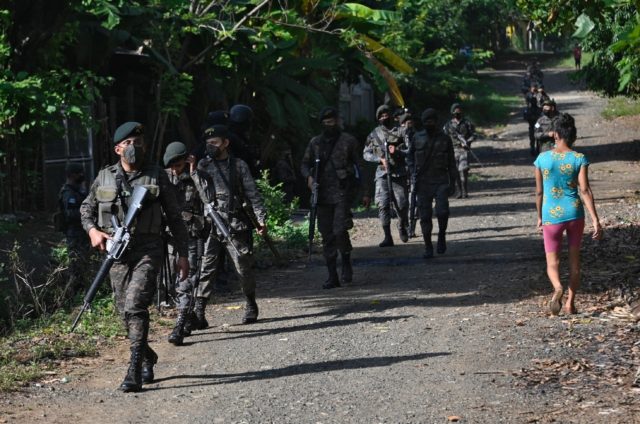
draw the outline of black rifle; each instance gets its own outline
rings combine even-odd
[[[317,206],[318,202],[319,190],[318,178],[320,165],[320,157],[316,154],[314,166],[313,184],[311,189],[312,193],[310,206],[309,221],[309,228],[308,239],[309,245],[308,260],[311,260],[313,241],[314,242],[317,213]]]
[[[142,204],[148,191],[146,187],[140,186],[136,186],[133,191],[130,203],[123,223],[121,226],[115,213],[111,215],[111,221],[114,231],[115,231],[111,239],[107,241],[107,255],[86,294],[83,300],[83,306],[74,321],[70,331],[74,331],[83,313],[88,310],[100,286],[107,276],[112,266],[116,260],[120,259],[127,249],[131,239],[131,235],[130,230],[133,222],[142,208]]]
[[[456,136],[462,145],[463,148],[469,152],[476,161],[481,167],[485,167],[484,166],[475,153],[472,151],[469,143],[460,133],[456,132]]]
[[[246,201],[244,201],[242,206],[245,213],[249,219],[252,224],[256,229],[260,227],[258,219],[250,203]],[[273,241],[267,233],[263,233],[262,237],[278,263],[282,263],[282,258],[277,249]]]
[[[398,219],[401,219],[400,209],[394,194],[392,182],[391,169],[390,157],[389,150],[389,144],[386,140],[384,143],[384,153],[386,164],[386,177],[388,188],[389,195],[394,208]]]
[[[212,222],[215,226],[225,242],[226,242],[231,246],[238,256],[240,256],[240,253],[237,248],[233,242],[230,232],[225,223],[223,218],[219,213],[216,206],[213,202],[205,203],[205,214],[211,218]]]
[[[416,225],[418,218],[416,211],[417,207],[417,196],[416,187],[415,176],[412,176],[410,181],[409,204],[409,221],[410,225],[409,230],[409,237],[416,237],[415,233]]]

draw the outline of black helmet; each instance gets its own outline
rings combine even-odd
[[[319,114],[319,118],[320,122],[325,119],[334,118],[338,119],[339,115],[338,111],[335,107],[331,106],[327,106],[322,109]]]
[[[229,118],[229,113],[223,110],[217,110],[208,113],[207,118],[205,122],[206,128],[214,125],[227,125]]]
[[[423,123],[428,120],[432,119],[436,119],[437,121],[437,112],[435,109],[431,108],[427,108],[422,112],[421,116],[421,120]]]
[[[456,109],[461,109],[462,111],[462,107],[460,103],[454,103],[451,105],[450,112],[452,114],[454,113]]]
[[[242,104],[236,104],[230,109],[229,114],[229,121],[234,124],[238,124],[243,125],[248,124],[252,121],[253,115],[253,111],[249,106]]]

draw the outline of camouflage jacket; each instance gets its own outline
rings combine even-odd
[[[120,221],[124,220],[124,212],[127,207],[134,188],[140,184],[150,189],[133,226],[131,246],[135,246],[138,239],[143,243],[155,238],[159,239],[164,231],[163,212],[172,233],[175,237],[175,247],[180,256],[187,257],[187,243],[188,233],[181,216],[181,208],[176,198],[175,191],[163,169],[156,165],[148,164],[141,169],[130,173],[125,173],[120,163],[101,169],[91,187],[88,196],[83,202],[80,211],[82,225],[87,234],[93,227],[110,234],[113,230],[110,221],[111,214],[116,212]]]
[[[198,170],[206,173],[209,178],[195,180],[202,199],[208,203],[213,201],[218,211],[227,224],[231,233],[236,233],[251,230],[253,226],[243,207],[252,209],[260,225],[266,223],[266,210],[264,206],[262,197],[251,174],[249,167],[243,160],[231,156],[224,160],[213,160],[207,157],[200,160],[198,164]]]
[[[385,143],[389,145],[394,145],[396,148],[393,155],[390,155],[390,169],[392,177],[401,177],[407,175],[406,163],[405,159],[408,148],[406,141],[407,132],[404,127],[397,127],[392,129],[388,129],[383,126],[378,126],[368,135],[363,152],[363,157],[365,161],[379,164],[376,170],[375,177],[376,179],[385,177],[387,172],[380,163],[380,159],[385,158]]]
[[[202,180],[206,180],[208,177],[203,171],[195,170],[193,176],[188,172],[187,168],[179,175],[173,175],[170,169],[165,169],[170,182],[176,188],[176,197],[181,207],[181,215],[189,232],[192,237],[200,237],[205,227],[204,206],[200,197],[200,193],[196,184]]]
[[[407,160],[410,171],[415,177],[417,182],[422,182],[428,184],[444,184],[448,183],[456,178],[457,170],[453,146],[450,137],[443,132],[437,131],[431,138],[425,130],[421,130],[414,135],[409,152],[407,154]]]
[[[80,236],[84,236],[81,222],[80,209],[81,204],[87,196],[87,193],[85,189],[74,184],[65,183],[60,190],[59,196],[60,208],[64,215],[66,229],[65,233],[67,237]]]
[[[348,133],[341,132],[339,137],[334,141],[328,139],[322,134],[312,138],[305,151],[301,165],[301,173],[305,180],[314,175],[315,160],[317,156],[320,160],[320,167],[318,173],[318,203],[323,204],[334,204],[344,201],[351,203],[353,190],[356,183],[358,169],[358,148],[356,139]]]
[[[465,140],[467,147],[470,147],[471,142],[475,140],[475,127],[470,121],[463,117],[459,122],[452,118],[443,126],[443,132],[449,136],[452,142],[454,149],[466,149],[461,139]]]

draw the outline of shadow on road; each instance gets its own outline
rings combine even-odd
[[[169,390],[184,388],[189,388],[219,384],[226,384],[279,378],[300,375],[369,368],[384,367],[403,362],[412,361],[417,361],[435,357],[452,355],[450,352],[433,352],[402,356],[370,357],[302,364],[298,364],[274,369],[225,374],[211,374],[179,375],[156,379],[154,384],[174,380],[205,380],[205,382],[197,382],[175,386],[155,387],[145,387],[144,391]]]

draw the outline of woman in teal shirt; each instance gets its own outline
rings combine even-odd
[[[599,240],[602,236],[602,228],[598,218],[593,197],[588,178],[588,161],[584,155],[571,149],[576,139],[577,132],[573,117],[568,114],[560,114],[553,124],[554,149],[540,154],[535,161],[536,195],[536,203],[538,219],[537,227],[542,228],[547,262],[547,273],[555,291],[548,305],[552,314],[557,315],[562,307],[562,299],[564,292],[559,273],[560,254],[563,234],[566,230],[568,240],[570,269],[568,295],[564,305],[563,312],[570,314],[576,313],[575,296],[580,283],[580,248],[584,226],[584,206],[588,210],[594,229],[592,237]]]

